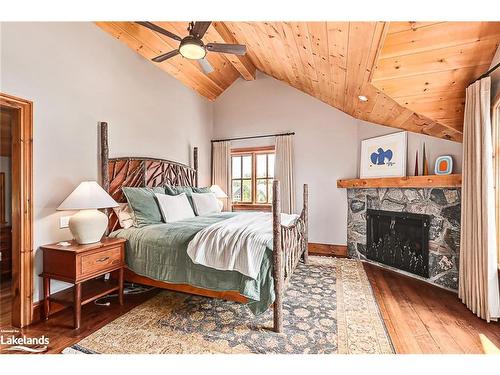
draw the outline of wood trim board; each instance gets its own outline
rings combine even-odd
[[[33,227],[32,223],[33,187],[33,102],[0,92],[0,105],[12,109],[14,115],[12,129],[12,175],[11,179],[12,189],[12,299],[12,325],[16,327],[23,327],[31,323],[32,319],[33,289]]]
[[[437,175],[417,176],[395,177],[376,178],[356,179],[341,179],[337,180],[337,188],[387,188],[391,187],[408,188],[419,188],[442,187],[461,187],[462,179],[462,174],[450,174],[448,175]]]
[[[320,243],[312,243],[308,243],[309,255],[329,256],[340,257],[348,257],[347,245],[326,244]]]

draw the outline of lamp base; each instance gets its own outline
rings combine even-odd
[[[108,217],[102,212],[95,209],[89,209],[87,210],[82,210],[69,218],[69,228],[74,238],[78,244],[87,244],[99,242],[106,230],[108,223]]]

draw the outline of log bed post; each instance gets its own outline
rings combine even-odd
[[[108,124],[105,122],[100,122],[100,142],[101,164],[100,166],[101,170],[101,181],[102,187],[105,191],[109,192],[109,185],[108,162],[109,158],[108,139]]]
[[[198,187],[198,147],[194,147],[193,152],[193,166],[195,170],[195,182],[194,180],[195,187]]]
[[[274,317],[274,332],[281,333],[283,329],[283,300],[284,288],[282,259],[281,224],[280,215],[281,217],[280,188],[279,181],[275,180],[273,182],[273,269],[274,281],[275,299],[273,307]]]
[[[303,201],[304,223],[304,246],[305,248],[303,252],[303,260],[306,265],[308,261],[308,184],[304,184],[303,189]]]
[[[108,126],[107,122],[99,122],[100,142],[100,151],[101,159],[100,157],[101,165],[100,163],[101,182],[102,188],[107,192],[109,192],[109,182],[108,163],[109,159],[108,136]],[[109,235],[109,227],[106,227],[105,235]],[[104,212],[108,218],[108,208],[104,210]]]

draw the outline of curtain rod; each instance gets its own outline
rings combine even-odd
[[[217,142],[229,141],[240,140],[253,139],[262,138],[273,137],[291,135],[295,135],[295,132],[291,132],[287,133],[283,133],[266,135],[251,136],[222,139],[211,140],[212,143]]]
[[[500,62],[494,66],[471,83],[471,84],[488,76],[494,71],[498,68],[500,67]]]

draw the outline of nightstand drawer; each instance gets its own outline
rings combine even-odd
[[[122,261],[121,258],[121,247],[116,247],[108,250],[102,251],[92,254],[87,255],[83,255],[81,261],[81,271],[82,275],[91,274],[107,269],[111,267],[120,265]]]

